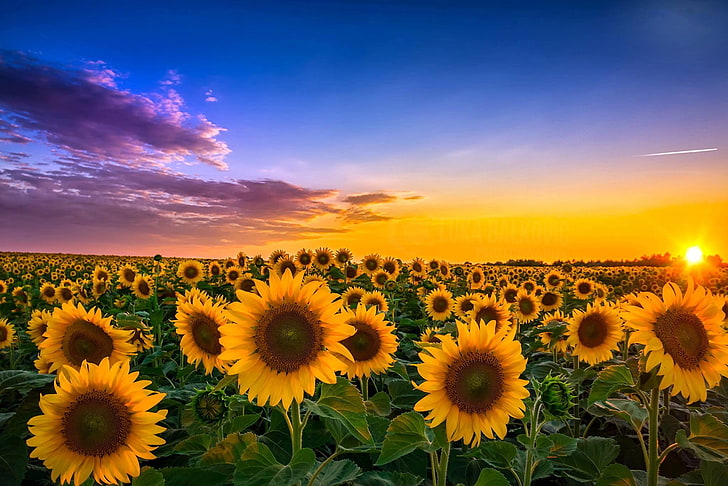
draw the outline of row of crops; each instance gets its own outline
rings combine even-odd
[[[0,476],[3,484],[266,485],[479,485],[724,485],[728,472],[728,268],[520,266],[453,264],[437,259],[403,261],[373,253],[357,258],[348,250],[321,249],[214,260],[138,257],[0,253]]]

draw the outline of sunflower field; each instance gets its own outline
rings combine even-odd
[[[223,261],[169,258],[0,253],[0,482],[5,485],[83,484],[287,486],[546,485],[725,485],[728,474],[728,269],[671,267],[519,266],[450,263],[437,259],[404,261],[372,253],[356,259],[350,250],[320,248],[253,256],[242,253]]]

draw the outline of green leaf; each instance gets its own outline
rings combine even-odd
[[[347,459],[345,460],[333,461],[327,464],[318,476],[314,482],[314,486],[334,486],[352,481],[361,475],[362,471],[355,463]]]
[[[571,455],[577,449],[578,439],[558,433],[555,433],[548,436],[552,443],[548,456],[550,458],[563,457]]]
[[[624,365],[614,365],[605,368],[598,374],[592,385],[588,400],[588,408],[595,402],[607,400],[612,394],[618,391],[629,388],[634,387],[635,383],[631,373],[628,367]]]
[[[700,459],[708,461],[725,462],[728,458],[728,426],[709,414],[700,415],[694,414],[690,420],[690,436],[687,437],[684,430],[679,430],[676,436],[676,442],[683,448],[691,449]]]
[[[7,421],[15,415],[15,412],[3,412],[5,413],[0,413],[0,427]]]
[[[388,390],[391,397],[391,404],[396,408],[410,410],[414,409],[414,404],[424,397],[425,393],[413,387],[410,381],[396,379],[398,380],[392,380],[388,385]]]
[[[595,415],[602,416],[612,416],[617,417],[629,424],[637,431],[641,431],[647,421],[648,415],[648,411],[642,405],[635,401],[627,399],[612,399],[601,402],[594,402],[589,410]]]
[[[728,477],[728,465],[709,461],[702,461],[700,465],[700,472],[705,486],[724,486],[726,482],[726,477]]]
[[[0,439],[0,478],[2,478],[3,484],[9,486],[13,486],[21,484],[25,475],[29,454],[28,448],[24,440],[17,436],[9,436],[5,434]]]
[[[518,452],[517,448],[512,443],[503,441],[490,440],[483,442],[476,448],[465,454],[465,457],[477,457],[483,460],[495,468],[506,469],[510,467],[512,462],[516,457]]]
[[[352,482],[354,486],[419,486],[424,480],[423,478],[409,473],[394,472],[376,471],[368,471]]]
[[[388,393],[383,392],[378,392],[367,401],[365,403],[367,411],[374,414],[385,417],[390,415],[392,410],[390,401]]]
[[[209,469],[196,468],[192,467],[173,467],[171,468],[165,468],[160,470],[167,484],[178,486],[198,486],[203,483],[206,486],[216,486],[225,483],[229,476],[221,472]]]
[[[161,472],[153,468],[149,467],[144,467],[141,471],[140,475],[133,479],[131,486],[163,486],[165,483],[165,479]]]
[[[430,438],[426,432],[426,427],[424,419],[419,413],[413,411],[402,414],[398,416],[390,423],[382,446],[380,455],[375,464],[382,465],[389,463],[418,449],[421,449],[429,452],[433,450],[432,445],[434,435],[430,430]]]
[[[241,462],[237,465],[234,476],[234,486],[291,486],[303,479],[316,463],[314,451],[305,447],[294,454],[288,465],[282,465],[277,461],[268,447],[260,443],[254,443],[247,447],[243,454]]]
[[[227,375],[221,379],[213,389],[212,392],[221,390],[225,388],[229,385],[236,382],[238,378],[237,375]]]
[[[615,463],[605,467],[600,477],[594,486],[636,486],[635,478],[629,468],[622,464]]]
[[[565,467],[564,473],[569,477],[577,481],[595,481],[600,478],[604,469],[615,460],[619,453],[619,447],[613,439],[601,437],[590,437],[586,439],[579,439],[576,450],[568,456],[557,458],[557,461]]]
[[[206,451],[202,456],[200,461],[202,465],[225,464],[236,464],[241,458],[248,446],[257,442],[257,437],[251,431],[244,434],[238,433],[230,434],[212,448]]]
[[[339,377],[336,384],[330,385],[324,383],[321,387],[320,398],[315,402],[304,400],[308,408],[315,415],[336,420],[342,423],[351,434],[364,443],[374,443],[366,421],[366,408],[360,393],[350,382],[343,377]]]
[[[199,435],[194,435],[178,443],[174,448],[175,452],[187,455],[194,455],[203,453],[209,449],[212,443],[212,436],[205,434],[197,434]]]
[[[235,432],[241,432],[248,428],[257,422],[260,417],[260,414],[249,414],[247,415],[241,415],[235,417],[225,424],[224,428],[224,432],[227,434]]]
[[[494,469],[490,468],[486,468],[481,470],[477,480],[473,486],[510,486],[510,484],[506,477],[500,472]]]
[[[16,390],[23,395],[33,389],[42,387],[49,383],[53,382],[56,376],[48,374],[43,374],[22,370],[9,370],[5,371],[0,371],[0,393],[12,389]]]

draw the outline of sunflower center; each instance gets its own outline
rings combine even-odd
[[[422,265],[418,262],[416,262],[412,264],[412,267],[413,271],[419,273],[423,271]]]
[[[135,279],[136,275],[136,274],[134,271],[129,269],[125,269],[124,272],[124,277],[127,281],[131,282]]]
[[[701,320],[693,313],[683,310],[675,310],[671,309],[656,319],[655,326],[655,333],[662,343],[666,351],[681,368],[691,369],[697,367],[707,352],[709,341],[705,328]]]
[[[460,309],[464,312],[468,312],[471,311],[474,307],[474,305],[473,300],[469,299],[465,300],[464,299],[460,305]]]
[[[604,342],[608,334],[608,325],[602,315],[598,314],[590,314],[583,319],[578,330],[578,336],[580,344],[587,347],[592,348],[599,346]]]
[[[380,285],[384,285],[387,281],[389,277],[388,277],[386,273],[380,273],[375,277],[376,283]]]
[[[583,282],[578,285],[577,288],[580,294],[589,294],[591,291],[591,285],[588,283]]]
[[[395,265],[392,261],[388,261],[384,263],[383,268],[384,271],[390,274],[393,274],[396,270]]]
[[[323,341],[322,330],[319,319],[308,309],[297,303],[284,303],[271,308],[260,318],[258,327],[256,331],[255,340],[261,359],[271,368],[279,372],[289,373],[297,370],[301,367],[314,361],[321,350]]]
[[[78,396],[68,407],[61,420],[62,434],[69,449],[81,455],[101,457],[107,455],[112,454],[125,444],[132,428],[131,414],[126,406],[117,398],[105,391],[91,391]]]
[[[328,265],[330,262],[330,256],[326,253],[321,253],[317,255],[317,261],[319,265]]]
[[[255,287],[254,280],[249,278],[246,278],[241,281],[239,285],[241,290],[248,292],[252,292],[253,288]]]
[[[557,302],[557,298],[556,294],[550,292],[546,292],[543,296],[541,301],[544,306],[551,306],[556,304]]]
[[[230,270],[228,273],[228,279],[232,281],[233,281],[237,280],[240,276],[240,274],[238,271],[234,270]]]
[[[207,316],[200,314],[191,315],[190,324],[193,337],[197,346],[207,353],[214,355],[220,354],[222,350],[219,340],[221,336],[216,322]]]
[[[367,323],[359,322],[349,322],[356,330],[355,334],[342,341],[342,344],[349,350],[356,361],[366,361],[376,356],[380,348],[380,337],[376,330]]]
[[[480,273],[476,272],[472,274],[472,281],[475,283],[480,283],[482,279],[482,275]]]
[[[531,292],[535,289],[535,285],[531,282],[527,282],[525,283],[524,284],[524,289],[525,289],[530,292]]]
[[[560,279],[559,278],[557,275],[550,275],[548,279],[548,284],[553,287],[554,287],[557,285],[558,285]]]
[[[310,255],[306,253],[299,255],[299,263],[305,266],[309,265],[310,264],[312,260]]]
[[[347,305],[351,306],[351,305],[359,303],[361,299],[362,295],[363,294],[357,293],[352,293],[347,296]]]
[[[60,294],[62,299],[67,301],[73,298],[72,290],[67,287],[62,287],[59,291]]]
[[[526,298],[523,298],[519,300],[518,305],[521,312],[522,313],[527,315],[532,313],[534,310],[534,304],[530,299]]]
[[[474,318],[477,322],[482,321],[486,324],[493,320],[498,321],[498,316],[496,311],[492,306],[488,306],[480,309],[476,312]]]
[[[511,303],[516,303],[517,291],[516,289],[507,289],[504,293],[504,298],[506,302]]]
[[[138,291],[143,295],[148,295],[152,292],[146,280],[141,280],[139,283],[138,287]]]
[[[355,266],[347,266],[346,271],[346,277],[350,279],[356,278],[357,274],[357,267]]]
[[[294,262],[292,261],[286,260],[281,262],[280,267],[280,271],[282,276],[284,274],[286,270],[289,270],[292,276],[296,274],[297,270],[297,268]]]
[[[2,326],[1,328],[0,326],[0,342],[4,342],[7,338],[8,336],[8,332],[6,327]]]
[[[112,338],[101,328],[92,323],[85,320],[78,320],[69,326],[65,333],[62,346],[65,355],[68,361],[74,365],[79,366],[86,360],[97,365],[103,358],[111,356],[114,347]]]
[[[440,296],[433,298],[432,307],[434,311],[439,313],[446,312],[449,307],[449,302],[447,298]]]
[[[193,279],[197,277],[199,273],[198,269],[194,266],[188,266],[184,269],[184,273],[185,277],[189,279]]]
[[[46,297],[51,298],[55,296],[55,289],[52,287],[46,287],[45,289],[44,287],[43,293]]]
[[[445,381],[445,390],[449,400],[462,411],[469,413],[484,413],[491,409],[504,392],[504,376],[503,369],[499,361],[492,353],[484,352],[469,352],[450,365],[448,369]]]
[[[379,265],[377,260],[373,259],[369,259],[365,261],[365,266],[368,270],[372,271],[376,269]]]
[[[221,270],[219,266],[215,265],[210,268],[210,273],[213,275],[219,275]]]

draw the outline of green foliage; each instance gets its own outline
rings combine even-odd
[[[681,447],[692,450],[698,457],[706,461],[724,462],[728,461],[728,426],[710,414],[696,415],[691,415],[690,424],[690,434],[688,437],[683,429],[677,432],[676,441]]]

